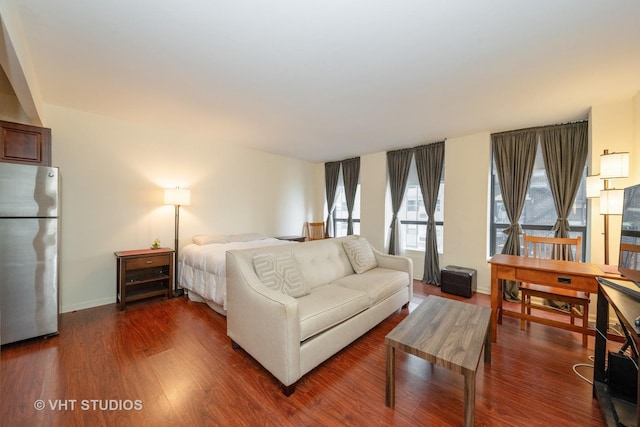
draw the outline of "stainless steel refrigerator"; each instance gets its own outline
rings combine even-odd
[[[58,287],[59,217],[59,173],[58,168],[6,163],[0,163],[0,340],[2,345],[30,338],[58,334]]]

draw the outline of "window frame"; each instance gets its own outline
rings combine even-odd
[[[345,198],[346,202],[346,196],[344,190],[344,184],[342,166],[341,164],[339,175],[336,194],[336,202],[333,210],[331,214],[333,229],[334,233],[334,237],[344,237],[341,235],[339,236],[337,232],[339,223],[348,224],[348,218],[337,218],[336,214],[338,203],[341,203],[341,196]],[[356,199],[354,203],[354,215],[357,211],[360,215],[361,187],[360,178],[359,176],[356,194]],[[358,224],[358,228],[359,230],[360,218],[353,217],[352,219],[354,224],[354,234],[359,234],[355,232],[355,224]]]
[[[497,253],[497,234],[511,225],[507,223],[495,223],[496,195],[496,186],[499,185],[495,171],[495,166],[494,153],[492,148],[491,153],[491,177],[490,184],[491,188],[490,195],[491,199],[490,208],[490,238],[489,255],[492,256]],[[584,262],[586,258],[587,246],[587,233],[589,204],[587,198],[585,212],[585,226],[575,225],[571,225],[569,233],[572,238],[578,235],[582,235],[582,258],[580,261]],[[520,223],[523,232],[532,231],[533,233],[543,231],[548,231],[551,235],[554,225],[549,225],[527,224]],[[586,188],[587,165],[585,164],[581,183],[578,191],[582,188]],[[538,140],[536,150],[542,149]],[[520,238],[521,249],[524,250],[523,245],[522,238]]]
[[[438,245],[438,254],[444,254],[444,219],[435,221],[436,231],[440,227],[443,237],[442,245]],[[415,225],[419,226],[423,225],[426,227],[428,223],[428,220],[408,220],[399,218],[401,225]],[[442,204],[444,204],[444,189],[445,181],[444,183],[445,169],[443,164],[442,172],[440,178],[438,198],[442,198]],[[407,192],[408,186],[412,184],[408,179],[405,189],[401,210],[407,211],[407,206],[408,202],[407,197]],[[424,253],[426,249],[416,248],[407,248],[406,245],[407,237],[405,228],[404,238],[405,246],[402,250]],[[419,181],[417,186],[418,192],[423,209],[426,211],[422,197],[422,192]],[[417,175],[417,167],[415,161],[415,153],[411,160],[410,166],[415,172]],[[417,212],[420,212],[420,207],[416,205]],[[443,216],[444,218],[444,208],[442,208]]]

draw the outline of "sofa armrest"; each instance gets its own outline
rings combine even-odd
[[[300,376],[300,323],[297,299],[269,288],[260,281],[254,271],[251,257],[234,251],[228,251],[226,257],[227,291],[227,335],[268,370],[286,386],[293,384]]]
[[[413,280],[413,268],[412,259],[408,257],[395,255],[386,254],[379,251],[373,247],[371,247],[376,258],[379,267],[403,271],[407,272],[410,276],[411,280]]]
[[[412,259],[408,257],[395,255],[386,254],[377,250],[372,245],[371,248],[372,249],[377,261],[378,267],[402,271],[407,272],[409,276],[409,299],[411,300],[413,293],[413,266]]]

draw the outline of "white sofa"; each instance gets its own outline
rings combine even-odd
[[[384,254],[371,247],[367,241],[358,235],[288,245],[228,251],[226,258],[227,284],[227,333],[235,349],[241,347],[279,380],[285,396],[293,393],[297,381],[305,374],[372,328],[395,311],[408,306],[412,296],[412,262],[410,258]]]

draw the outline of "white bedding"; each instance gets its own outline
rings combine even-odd
[[[217,243],[218,241],[223,242],[227,239],[209,239],[215,243],[201,244],[193,243],[181,248],[179,266],[179,285],[193,293],[195,293],[206,300],[212,301],[226,311],[226,275],[225,270],[226,254],[228,250],[288,244],[293,244],[294,242],[267,237],[254,240],[228,241],[224,243]],[[194,240],[203,241],[195,238]]]

